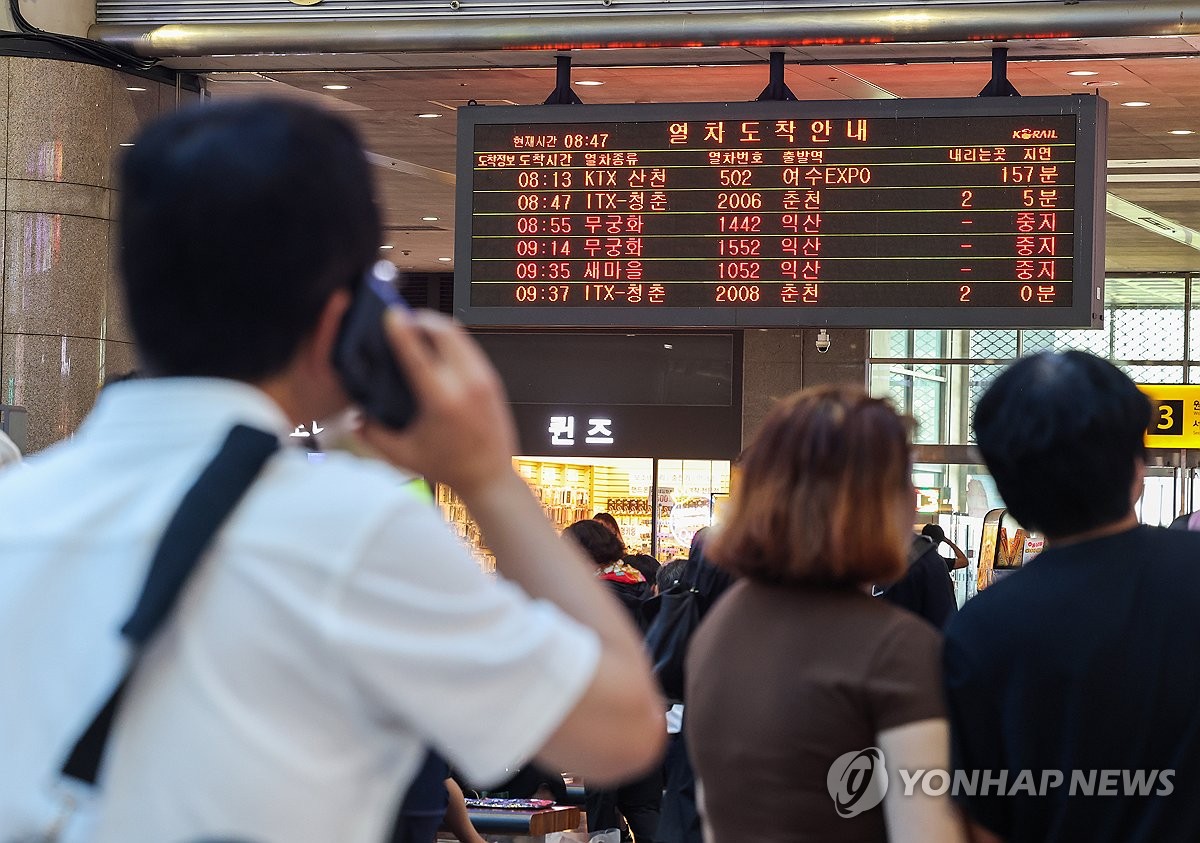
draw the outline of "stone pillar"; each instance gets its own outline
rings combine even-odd
[[[23,405],[30,411],[28,451],[33,452],[71,435],[91,406],[105,377],[136,367],[131,336],[123,316],[114,271],[115,166],[122,148],[143,124],[176,105],[176,87],[92,65],[63,60],[0,56],[0,199],[3,203],[3,284],[0,299],[0,403]]]
[[[44,31],[83,37],[87,35],[89,27],[95,23],[96,7],[95,0],[22,0],[21,13],[31,25]],[[7,2],[0,4],[3,9],[3,15],[0,19],[0,27],[11,30],[16,29],[11,20]]]
[[[749,442],[777,400],[805,387],[825,384],[846,383],[862,386],[865,382],[869,332],[862,329],[835,329],[829,329],[830,346],[827,352],[821,353],[816,348],[817,329],[747,329],[744,333],[743,356],[743,447]]]

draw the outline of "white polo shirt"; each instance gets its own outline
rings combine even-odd
[[[171,620],[150,647],[126,699],[106,756],[97,808],[74,824],[66,840],[100,843],[175,843],[218,837],[265,843],[379,843],[389,826],[428,741],[473,780],[493,783],[534,753],[580,698],[600,658],[598,638],[549,603],[531,600],[513,585],[483,575],[431,504],[404,490],[402,475],[383,464],[338,453],[315,465],[297,448],[287,447],[270,461],[200,565]],[[74,739],[119,678],[128,651],[117,630],[131,609],[160,534],[183,494],[237,421],[286,435],[293,427],[266,395],[244,384],[205,378],[129,381],[107,388],[75,438],[29,460],[30,470],[0,473],[0,839],[42,829],[59,807],[57,770]]]

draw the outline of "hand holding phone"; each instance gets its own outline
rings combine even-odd
[[[359,433],[361,440],[393,464],[455,489],[469,506],[500,486],[510,495],[511,480],[521,489],[525,485],[513,472],[511,458],[516,448],[516,432],[501,380],[484,353],[463,328],[441,314],[426,310],[408,312],[390,309],[385,320],[388,338],[421,409],[409,426],[400,432],[367,418]]]
[[[397,270],[389,261],[377,261],[366,274],[343,319],[333,354],[333,364],[349,396],[359,405],[367,416],[390,428],[399,430],[409,426],[417,412],[417,406],[411,386],[397,362],[385,331],[384,316],[389,308],[396,307],[409,310],[395,285]]]

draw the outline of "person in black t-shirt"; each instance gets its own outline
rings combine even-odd
[[[1140,526],[1133,507],[1142,489],[1145,463],[1144,434],[1151,415],[1149,403],[1133,383],[1108,362],[1075,351],[1024,358],[998,377],[978,404],[973,421],[978,446],[1014,519],[1047,537],[1047,548],[1037,559],[970,600],[947,627],[944,663],[954,766],[966,783],[974,773],[976,787],[960,786],[956,795],[976,826],[977,840],[1022,842],[1157,843],[1200,839],[1200,677],[1200,639],[1195,618],[1200,601],[1200,534]]]
[[[678,706],[680,720],[675,731],[669,734],[667,753],[663,765],[664,787],[658,831],[658,843],[703,843],[702,822],[697,805],[696,780],[681,722],[686,717],[685,706]],[[694,534],[687,559],[677,578],[691,584],[701,595],[700,613],[702,618],[735,581],[730,573],[708,561],[703,552],[710,528],[704,526]]]
[[[931,541],[935,546],[946,545],[951,549],[953,556],[944,560],[948,573],[968,567],[969,562],[965,552],[954,542],[947,537],[942,527],[933,523],[923,525],[921,535]]]
[[[913,538],[908,557],[908,569],[900,580],[875,593],[884,600],[915,613],[940,630],[958,609],[952,583],[948,574],[946,560],[937,552],[937,545],[925,535],[918,535]]]

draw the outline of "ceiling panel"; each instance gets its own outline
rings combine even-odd
[[[215,98],[267,94],[300,97],[340,111],[357,125],[372,153],[450,174],[455,168],[455,118],[450,106],[471,99],[529,104],[541,103],[554,87],[553,54],[484,54],[469,55],[305,56],[306,65],[330,70],[271,70],[271,60],[298,57],[260,57],[259,73],[210,73],[208,87]],[[1012,44],[1009,78],[1024,96],[1092,93],[1110,101],[1109,152],[1110,159],[1161,159],[1154,168],[1120,168],[1115,173],[1153,172],[1157,179],[1200,175],[1200,135],[1169,135],[1172,130],[1200,131],[1200,38],[1142,38]],[[601,50],[576,53],[574,79],[604,82],[599,86],[574,88],[589,103],[753,100],[767,83],[766,50],[723,48],[692,50]],[[790,60],[785,81],[799,99],[974,96],[990,79],[989,44],[961,45],[882,45],[872,48],[870,64],[814,64],[814,57],[864,55],[863,51],[830,48],[785,51]],[[452,255],[453,190],[445,184],[389,169],[377,170],[393,256],[401,266],[420,271],[446,270],[450,266],[437,258]],[[1200,271],[1200,252],[1109,216],[1106,265],[1122,271]],[[1111,192],[1177,222],[1200,231],[1200,181],[1121,182],[1108,185]],[[432,214],[445,230],[399,231]],[[926,61],[937,50],[962,61]],[[326,84],[347,84],[346,91],[325,91]],[[1128,101],[1147,101],[1149,108],[1123,107]],[[415,117],[429,111],[444,115],[436,120]],[[1095,76],[1068,76],[1070,71],[1091,71]]]

